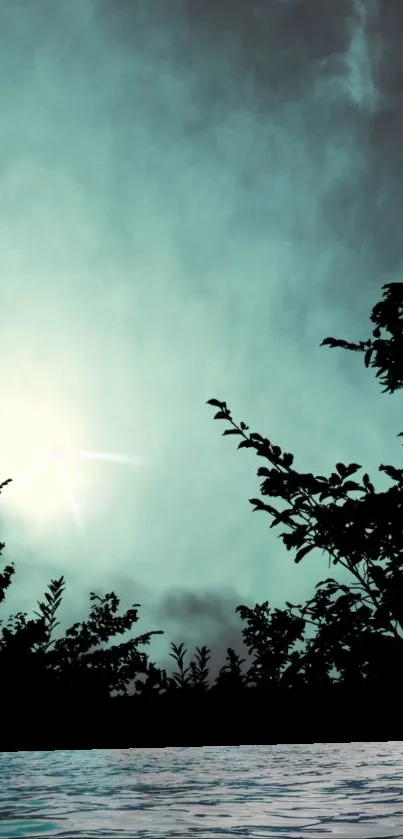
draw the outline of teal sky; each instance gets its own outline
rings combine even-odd
[[[258,494],[257,457],[220,435],[226,426],[214,421],[208,398],[225,399],[234,416],[295,455],[296,469],[329,475],[336,461],[361,463],[379,490],[390,482],[376,470],[380,463],[400,464],[402,419],[397,397],[386,395],[360,355],[318,346],[326,335],[359,341],[370,336],[369,316],[384,283],[401,279],[399,152],[392,139],[399,99],[394,82],[393,26],[379,15],[376,4],[340,3],[339,11],[301,19],[301,3],[254,4],[254,13],[238,0],[232,6],[181,2],[141,3],[40,0],[0,6],[2,73],[0,152],[0,479],[22,477],[53,449],[121,454],[136,459],[133,464],[77,457],[68,461],[68,493],[59,482],[56,458],[23,485],[5,489],[1,501],[1,539],[6,542],[4,561],[16,561],[16,574],[2,611],[32,610],[51,577],[66,576],[67,590],[60,614],[61,629],[89,614],[88,592],[116,591],[124,608],[142,603],[135,635],[156,628],[167,632],[150,647],[153,660],[164,661],[171,640],[214,645],[217,665],[229,643],[239,649],[241,622],[233,610],[237,604],[304,602],[329,569],[326,556],[311,554],[297,567],[266,515],[253,514],[247,499]]]

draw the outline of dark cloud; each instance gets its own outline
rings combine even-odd
[[[229,606],[238,604],[240,596],[230,590],[226,592],[209,591],[203,592],[192,592],[178,589],[167,593],[159,601],[157,609],[158,616],[165,620],[192,620],[196,627],[200,621],[207,621],[216,624],[221,624],[228,620],[228,610]]]
[[[228,647],[233,648],[246,662],[250,661],[241,633],[244,625],[235,609],[239,605],[244,602],[241,595],[229,587],[219,591],[190,591],[183,589],[175,589],[164,594],[154,607],[152,613],[153,620],[163,626],[169,639],[177,644],[183,642],[189,653],[188,659],[194,655],[195,647],[205,645],[211,649],[211,657],[209,663],[212,675],[217,675],[219,668],[223,665]],[[172,659],[167,658],[162,665],[169,672],[176,668]]]

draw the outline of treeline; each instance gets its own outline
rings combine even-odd
[[[188,664],[184,644],[170,646],[177,670],[169,676],[143,650],[159,629],[102,650],[99,645],[129,630],[137,623],[139,603],[120,616],[118,596],[112,591],[102,598],[90,593],[91,606],[88,618],[69,627],[62,638],[53,638],[65,585],[64,577],[51,581],[33,619],[21,612],[0,623],[0,676],[5,713],[0,748],[82,747],[86,745],[181,745],[187,742],[302,742],[319,739],[359,739],[381,738],[382,730],[399,740],[400,734],[389,726],[400,726],[398,705],[403,657],[403,469],[381,464],[379,468],[393,483],[387,491],[377,493],[367,472],[358,482],[359,463],[337,463],[330,477],[295,471],[292,455],[240,422],[236,425],[225,402],[212,398],[208,403],[217,409],[214,418],[227,423],[223,435],[240,437],[238,448],[252,448],[269,465],[259,466],[260,496],[249,500],[255,510],[269,514],[272,526],[284,525],[281,539],[298,564],[315,548],[328,555],[329,567],[339,565],[352,575],[349,586],[329,577],[317,583],[314,596],[304,605],[285,602],[285,609],[271,609],[268,601],[236,607],[244,624],[242,636],[252,660],[249,669],[231,647],[214,682],[209,671],[210,649],[199,647]],[[383,298],[372,310],[373,338],[356,344],[333,338],[325,338],[321,344],[364,353],[365,366],[375,368],[385,391],[391,394],[403,386],[403,283],[385,284]],[[4,600],[15,570],[10,563],[0,575],[0,602]],[[127,685],[135,682],[134,696],[127,696]]]

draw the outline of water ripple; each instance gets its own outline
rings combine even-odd
[[[0,753],[0,839],[18,839],[22,837],[53,837],[57,839],[155,839],[188,835],[197,839],[271,837],[290,839],[337,837],[353,839],[403,839],[403,744],[399,742],[202,748],[189,749],[56,751]]]

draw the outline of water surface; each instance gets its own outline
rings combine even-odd
[[[270,837],[319,839],[328,836],[352,839],[403,839],[403,742],[316,744],[300,745],[108,750],[0,753],[0,837],[57,837],[61,839],[97,839],[191,837],[198,839],[233,839],[241,837]]]

